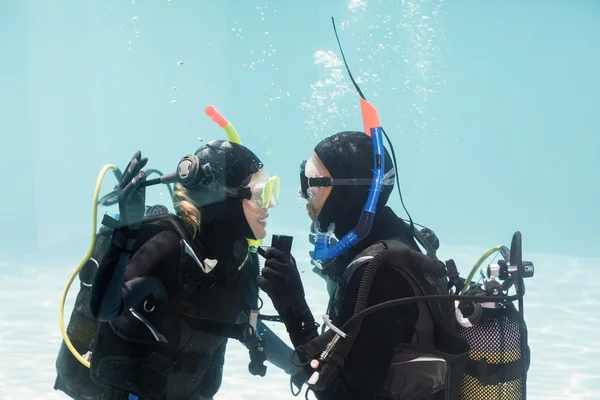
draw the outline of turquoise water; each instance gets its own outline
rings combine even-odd
[[[296,196],[298,164],[322,138],[341,130],[362,129],[357,96],[342,65],[329,17],[335,17],[348,62],[366,97],[376,106],[395,147],[404,200],[414,220],[434,229],[442,241],[441,257],[456,259],[463,275],[490,246],[509,243],[514,230],[523,232],[524,257],[536,263],[536,276],[528,282],[525,314],[529,327],[533,359],[528,384],[530,399],[600,399],[600,327],[596,271],[599,261],[600,138],[595,124],[600,86],[599,4],[592,1],[332,1],[223,1],[8,1],[0,3],[0,107],[0,164],[4,176],[0,202],[0,399],[63,399],[67,396],[53,391],[54,362],[60,341],[57,306],[65,282],[86,251],[90,239],[92,195],[98,172],[108,162],[123,167],[137,149],[150,159],[149,166],[170,173],[180,158],[207,141],[224,136],[202,110],[211,103],[235,124],[245,144],[255,150],[271,172],[282,177],[281,205],[270,213],[268,232],[294,234],[294,253],[300,262],[310,303],[317,315],[325,309],[325,288],[307,264],[309,220]],[[235,343],[229,347],[224,382],[217,399],[292,399],[286,376],[271,366],[267,378],[253,377],[246,372],[247,351]],[[166,189],[149,188],[149,203],[169,203]],[[108,174],[101,193],[111,190],[115,180]],[[397,194],[390,203],[403,216]]]

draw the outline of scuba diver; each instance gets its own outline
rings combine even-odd
[[[443,364],[451,361],[438,358],[439,362],[407,363],[399,357],[410,350],[424,356],[429,353],[419,347],[430,341],[439,352],[442,344],[434,343],[433,330],[423,330],[417,323],[425,319],[422,303],[410,303],[378,312],[365,317],[359,330],[353,333],[354,343],[338,373],[315,395],[320,399],[378,399],[413,398],[415,388],[405,381],[390,385],[385,379],[394,373],[393,368],[403,368],[404,379],[420,383],[419,394],[426,395],[425,389],[438,389],[436,397],[422,397],[426,399],[446,399],[450,385],[458,386],[459,375],[446,380]],[[341,326],[354,314],[357,302],[362,295],[363,308],[395,299],[417,296],[412,280],[426,288],[427,293],[446,294],[445,288],[436,277],[436,284],[429,283],[427,275],[416,269],[412,271],[389,262],[379,266],[365,295],[360,284],[369,270],[368,265],[380,249],[382,240],[406,257],[400,261],[407,263],[410,257],[417,261],[428,262],[415,241],[413,230],[386,205],[394,186],[394,170],[390,155],[385,150],[382,186],[370,230],[361,240],[323,267],[321,271],[334,286],[328,310],[332,326]],[[301,164],[301,196],[307,200],[307,212],[316,227],[331,227],[330,233],[341,239],[352,231],[367,201],[372,178],[374,152],[370,137],[363,132],[340,132],[320,142],[309,159]],[[315,321],[304,297],[302,282],[293,258],[272,247],[266,253],[266,263],[258,280],[261,288],[268,294],[281,317],[295,347],[315,346],[314,341],[319,335]],[[452,329],[453,310],[451,301],[437,314],[432,314],[430,321],[439,329],[435,332],[453,344],[443,349],[445,353],[466,357],[469,347]],[[308,362],[299,351],[298,355],[303,362]],[[307,365],[307,372],[312,372],[312,367]],[[446,386],[441,391],[435,385]]]
[[[265,376],[267,370],[266,361],[283,370],[295,381],[300,380],[299,368],[291,363],[292,349],[265,324],[263,319],[278,321],[277,317],[259,316],[259,289],[256,281],[260,268],[257,250],[263,236],[268,208],[276,205],[279,194],[279,178],[267,176],[258,157],[242,145],[236,128],[213,107],[207,106],[205,113],[226,132],[228,141],[214,141],[181,160],[175,173],[165,175],[156,169],[141,170],[147,161],[137,153],[127,167],[125,180],[120,169],[110,164],[103,168],[96,184],[92,224],[94,233],[88,252],[70,278],[63,292],[60,307],[60,324],[63,338],[56,362],[57,376],[54,387],[75,400],[99,400],[125,397],[129,399],[155,399],[167,383],[164,379],[170,373],[178,373],[180,378],[170,375],[171,386],[182,380],[192,390],[204,376],[203,387],[196,390],[206,396],[219,389],[224,345],[223,337],[234,337],[248,348],[250,357],[248,369],[252,375]],[[145,196],[144,187],[164,183],[174,201],[175,216],[163,205],[146,206],[144,219],[139,222]],[[68,326],[64,322],[64,306],[70,286],[78,276],[80,286]],[[99,193],[104,174],[111,169],[118,183],[112,192],[99,199]],[[118,205],[124,215],[104,216],[103,224],[96,233],[98,207]],[[135,301],[146,289],[161,297],[168,290],[168,305],[152,297],[144,298],[144,311]],[[110,376],[113,357],[120,357],[115,368],[126,368],[129,376]],[[168,328],[166,334],[156,327],[184,318],[181,329]],[[151,353],[145,363],[128,365],[127,356],[142,357],[145,351]],[[237,324],[230,323],[238,305],[241,310]],[[201,341],[203,331],[208,349],[199,348],[195,342]],[[153,251],[160,257],[142,265],[149,255]],[[151,340],[140,347],[134,343],[139,338]],[[179,349],[177,340],[192,340]],[[177,392],[168,398],[190,398]],[[137,390],[140,385],[147,396],[141,398]],[[131,313],[136,319],[127,318],[122,311]],[[152,333],[152,338],[145,338],[142,331]],[[151,309],[147,307],[154,300],[159,302]],[[149,176],[155,173],[161,177],[149,180]],[[175,183],[176,191],[174,196],[170,183]],[[246,246],[241,238],[248,234]],[[216,348],[212,357],[207,351]],[[142,277],[130,277],[148,272]],[[126,235],[128,242],[120,241]]]
[[[312,236],[315,247],[311,257],[316,272],[327,280],[330,297],[327,313],[323,318],[326,328],[321,333],[306,300],[301,278],[293,255],[273,247],[264,250],[265,266],[257,280],[261,288],[269,295],[285,326],[305,374],[305,381],[318,399],[432,400],[525,399],[529,356],[523,312],[523,278],[533,276],[533,264],[522,261],[520,232],[515,233],[510,251],[500,245],[489,250],[499,250],[506,259],[485,269],[485,282],[482,286],[470,281],[475,271],[492,252],[488,252],[478,262],[467,279],[460,278],[453,260],[442,262],[435,256],[440,241],[431,229],[417,230],[405,206],[409,224],[397,216],[387,203],[396,181],[399,187],[394,150],[374,107],[367,101],[351,74],[340,44],[344,64],[359,95],[365,132],[340,132],[321,141],[315,148],[310,158],[300,165],[300,196],[307,201],[307,212],[313,223]],[[507,296],[510,283],[518,282],[516,296]],[[392,157],[384,147],[382,134],[390,143]],[[518,312],[511,301],[519,299]]]
[[[169,215],[143,222],[146,180],[143,168],[148,161],[137,151],[124,172],[118,188],[119,214],[118,221],[105,216],[103,223],[113,229],[110,249],[100,264],[93,283],[90,304],[92,315],[101,321],[92,351],[90,372],[92,379],[106,387],[103,400],[127,398],[152,399],[187,399],[212,398],[220,387],[227,339],[232,337],[245,343],[254,335],[253,328],[249,323],[237,323],[244,307],[244,287],[253,282],[247,275],[248,244],[246,238],[259,239],[264,237],[269,208],[276,206],[278,197],[278,177],[268,177],[258,157],[244,146],[228,141],[212,141],[181,160],[176,173],[159,179],[162,184],[175,175],[174,205],[177,215]]]

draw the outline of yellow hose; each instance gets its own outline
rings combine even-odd
[[[459,295],[464,295],[469,288],[473,277],[477,271],[486,259],[494,253],[500,250],[502,246],[498,245],[491,248],[485,253],[480,257],[471,270],[469,274],[465,280],[465,285]]]
[[[98,202],[99,194],[104,176],[109,170],[114,171],[118,168],[115,165],[109,164],[104,166],[97,179],[94,195],[92,229],[92,238],[89,249],[81,262],[70,277],[62,294],[59,310],[59,320],[61,332],[65,343],[75,358],[86,367],[90,368],[90,363],[79,354],[71,342],[66,331],[64,320],[64,306],[69,289],[73,281],[91,256],[95,245],[97,228]]]

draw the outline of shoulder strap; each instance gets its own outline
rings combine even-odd
[[[447,267],[443,262],[411,249],[401,241],[395,240],[382,241],[388,252],[387,262],[396,268],[407,280],[415,292],[415,296],[442,294],[447,294],[447,285],[444,280],[448,273]],[[416,326],[416,339],[419,346],[434,349],[434,319],[445,325],[449,322],[453,315],[452,302],[426,301],[416,303],[419,310],[419,315]]]
[[[147,217],[147,223],[152,224],[156,224],[162,226],[166,229],[169,229],[177,233],[180,237],[180,239],[185,241],[193,250],[199,254],[203,252],[201,248],[191,239],[189,234],[181,218],[175,215],[171,214],[165,214],[167,215],[162,215]]]
[[[405,243],[398,241],[386,241],[384,243],[388,249],[388,258],[387,262],[395,268],[409,284],[414,292],[414,296],[421,296],[425,294],[424,289],[415,275],[416,271],[412,270],[410,264],[414,264],[411,258],[411,250]],[[434,332],[433,319],[430,307],[427,303],[421,301],[415,303],[418,309],[418,316],[415,327],[414,340],[416,345],[429,349],[434,349]]]
[[[411,249],[402,242],[395,240],[387,240],[382,242],[388,250],[388,262],[397,268],[405,270],[412,278],[419,287],[419,291],[423,295],[447,294],[447,287],[443,280],[448,274],[446,265],[441,261],[437,259],[433,259],[426,255]],[[447,312],[439,301],[427,301],[427,303],[435,315],[443,320],[447,318]],[[404,260],[408,260],[407,264]]]

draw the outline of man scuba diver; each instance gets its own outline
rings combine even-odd
[[[386,205],[394,184],[395,162],[384,147],[382,135],[386,136],[375,110],[360,91],[346,64],[351,79],[361,97],[364,132],[340,132],[321,141],[308,160],[302,162],[300,170],[300,194],[307,202],[307,209],[316,235],[313,262],[328,281],[331,289],[328,315],[322,316],[329,329],[320,335],[305,298],[301,279],[293,256],[274,248],[267,249],[265,266],[257,279],[261,288],[268,294],[286,327],[306,375],[308,385],[318,399],[432,400],[525,398],[526,371],[522,369],[526,342],[522,317],[522,276],[532,276],[533,269],[524,274],[519,232],[514,235],[509,262],[488,268],[486,291],[471,282],[472,274],[465,280],[460,279],[454,261],[440,262],[435,254],[440,242],[431,230],[416,231],[411,218],[409,226]],[[517,277],[520,295],[502,297],[504,289],[495,278],[505,279],[509,276]],[[505,341],[502,337],[486,335],[499,326],[516,327],[517,334]],[[498,315],[484,315],[480,303],[485,301],[497,305]],[[463,294],[470,287],[477,293],[470,296],[447,295],[454,286]],[[520,300],[516,319],[511,300]],[[453,301],[468,299],[456,307]],[[458,324],[470,331],[459,331]],[[422,253],[417,242],[428,252]]]
[[[310,217],[319,227],[331,227],[330,233],[341,239],[351,232],[360,216],[369,195],[374,158],[371,138],[362,132],[342,132],[325,139],[318,144],[310,158],[301,165],[301,196],[307,200],[307,210]],[[363,319],[360,329],[354,333],[354,342],[338,375],[319,391],[314,391],[318,399],[386,399],[385,390],[401,397],[414,394],[414,388],[386,387],[386,378],[392,362],[399,368],[403,360],[393,359],[401,346],[418,346],[421,342],[434,339],[416,327],[420,317],[420,303],[412,303],[378,312]],[[369,262],[376,253],[378,243],[384,241],[404,249],[404,254],[420,260],[425,258],[415,240],[411,227],[398,217],[386,204],[393,189],[394,171],[390,155],[385,151],[384,155],[383,188],[377,201],[370,231],[356,244],[337,256],[322,269],[323,274],[334,283],[328,314],[333,326],[340,327],[353,315],[359,296],[365,296],[359,290]],[[268,294],[283,320],[295,348],[305,346],[318,337],[317,327],[305,299],[301,280],[296,268],[294,259],[275,249],[269,249],[266,254],[267,261],[258,280],[261,288]],[[417,295],[411,284],[411,279],[418,279],[420,284],[430,286],[430,292],[444,293],[443,287],[429,284],[424,273],[413,271],[413,276],[403,276],[402,269],[387,263],[380,266],[374,276],[363,308],[388,301]],[[446,361],[434,362],[412,363],[410,372],[405,364],[404,375],[415,382],[422,381],[422,386],[438,384],[445,386],[449,384],[441,367]],[[450,328],[452,321],[452,304],[447,301],[446,310],[435,322],[440,329],[438,333],[452,339],[458,355],[467,355],[468,347]],[[449,388],[437,392],[439,397],[423,397],[428,399],[446,398]]]

